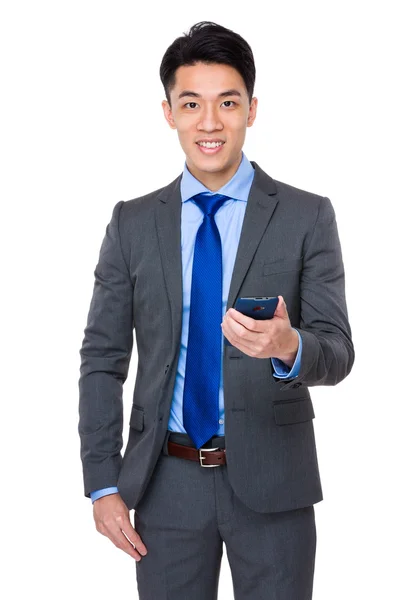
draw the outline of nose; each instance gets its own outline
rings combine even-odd
[[[218,113],[215,107],[211,105],[206,105],[203,109],[201,113],[201,118],[197,126],[198,130],[202,131],[206,131],[210,132],[216,130],[222,130],[223,126]]]

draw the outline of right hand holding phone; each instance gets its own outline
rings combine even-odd
[[[96,500],[93,504],[93,513],[97,531],[111,540],[115,546],[124,551],[138,561],[147,554],[147,550],[139,535],[132,525],[130,520],[129,511],[119,493],[104,496]]]

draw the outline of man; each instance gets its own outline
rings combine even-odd
[[[81,451],[86,496],[92,498],[96,528],[136,560],[138,590],[142,600],[216,599],[223,541],[227,550],[236,600],[274,599],[309,600],[312,596],[316,541],[314,504],[322,500],[313,426],[314,413],[308,386],[338,384],[352,371],[354,352],[346,306],[343,264],[334,210],[329,199],[275,181],[242,152],[247,127],[254,125],[258,101],[253,95],[255,70],[251,48],[240,35],[213,23],[201,22],[171,44],[163,57],[160,73],[166,96],[162,104],[167,124],[177,131],[186,159],[183,173],[168,185],[145,196],[116,204],[100,250],[90,310],[81,351],[80,420]],[[127,448],[121,458],[123,417],[122,390],[131,357],[134,328],[138,352],[138,364]],[[238,297],[278,297],[274,318],[258,321],[233,309]],[[133,528],[128,510],[135,509]]]

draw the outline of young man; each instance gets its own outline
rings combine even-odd
[[[246,131],[256,119],[257,100],[253,95],[255,72],[252,50],[241,36],[212,22],[201,22],[171,44],[163,57],[160,73],[165,92],[164,115],[171,129],[176,129],[186,158],[183,173],[168,185],[145,196],[116,204],[100,250],[92,299],[81,352],[80,419],[81,452],[86,496],[91,497],[97,530],[135,559],[140,600],[216,599],[223,541],[227,550],[236,600],[274,599],[305,600],[312,598],[316,542],[314,504],[323,500],[313,428],[314,413],[308,387],[318,385],[336,385],[350,373],[355,358],[345,299],[344,270],[334,210],[329,199],[275,181],[242,152]],[[122,388],[128,372],[135,328],[138,366],[127,447],[122,459]],[[274,318],[259,321],[233,309],[238,297],[278,297]],[[135,509],[133,528],[128,510]]]

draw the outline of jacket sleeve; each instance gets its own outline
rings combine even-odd
[[[100,249],[99,258],[94,274],[95,278],[93,292],[81,349],[80,350],[81,361],[79,385],[79,432],[81,443],[81,457],[83,468],[84,492],[87,497],[95,490],[116,486],[122,460],[121,451],[123,443],[122,437],[123,423],[123,384],[127,378],[133,343],[133,288],[127,265],[123,257],[119,231],[119,221],[124,202],[120,201],[115,206]]]
[[[334,209],[329,198],[325,197],[320,200],[316,223],[308,239],[303,258],[303,266],[300,282],[300,327],[295,327],[302,337],[301,367],[298,376],[291,381],[274,379],[280,390],[300,386],[335,385],[344,379],[351,371],[355,356],[348,317],[345,294],[345,276],[340,243]]]

